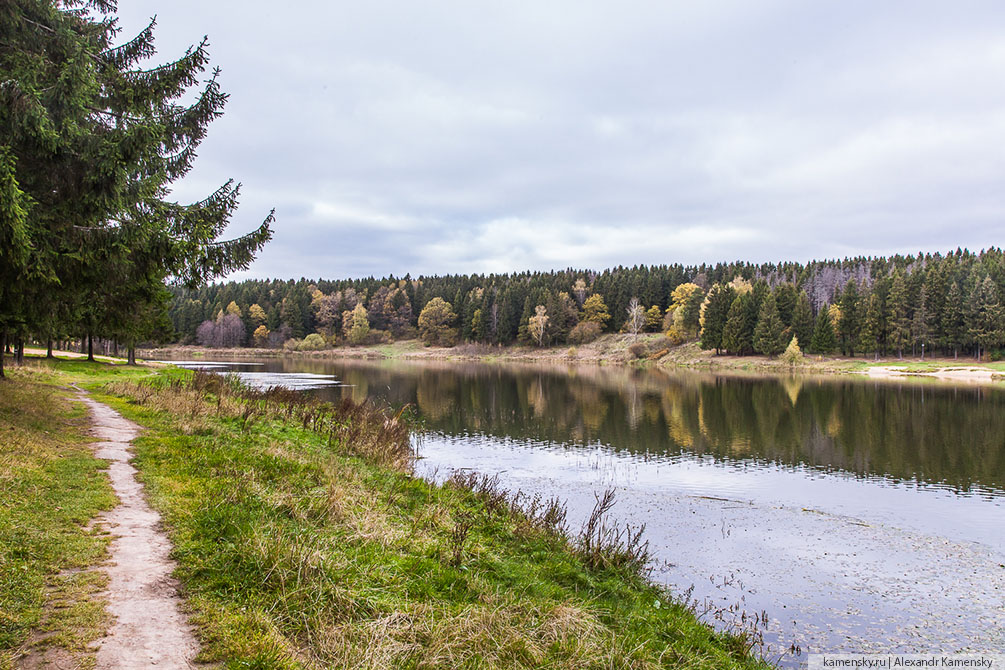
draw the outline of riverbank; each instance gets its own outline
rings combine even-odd
[[[730,356],[702,350],[695,342],[667,348],[665,338],[658,334],[645,334],[634,338],[630,335],[608,334],[591,343],[579,346],[533,347],[517,345],[505,347],[488,345],[466,344],[450,348],[427,347],[416,339],[385,344],[355,347],[340,347],[318,351],[292,351],[258,348],[215,349],[196,346],[174,346],[140,351],[140,355],[147,359],[168,358],[178,360],[232,360],[280,357],[316,359],[332,359],[336,358],[471,361],[493,363],[536,363],[652,366],[706,370],[714,372],[737,372],[788,375],[865,375],[875,379],[926,379],[956,383],[999,384],[1005,379],[1005,362],[976,363],[968,359],[937,358],[851,357],[806,355],[800,364],[792,365],[779,359],[760,356]],[[632,353],[631,347],[640,343],[639,354]]]
[[[136,466],[150,505],[163,516],[186,606],[202,647],[198,662],[265,668],[360,667],[480,667],[767,668],[749,654],[749,640],[712,631],[668,591],[647,582],[622,549],[594,550],[562,533],[561,508],[538,503],[522,509],[485,480],[473,479],[437,486],[411,475],[411,444],[397,417],[349,404],[326,409],[292,393],[249,394],[210,378],[172,369],[135,368],[77,361],[33,361],[0,384],[3,419],[18,430],[13,457],[0,465],[10,504],[0,511],[0,596],[8,635],[0,639],[0,667],[14,667],[39,647],[67,639],[66,648],[82,655],[108,625],[99,585],[70,599],[88,612],[59,628],[58,584],[65,572],[83,576],[105,556],[106,538],[88,528],[89,521],[113,504],[103,462],[88,453],[82,409],[71,401],[65,387],[74,382],[145,430],[134,442]]]

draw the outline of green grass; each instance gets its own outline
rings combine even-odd
[[[343,430],[330,446],[324,435],[302,428],[300,422],[262,416],[245,423],[239,399],[216,397],[178,384],[188,373],[161,371],[149,386],[135,384],[148,371],[62,361],[33,374],[50,384],[71,380],[91,389],[113,382],[94,395],[147,429],[134,443],[137,465],[152,505],[160,511],[172,541],[183,593],[202,642],[200,661],[236,668],[766,668],[749,655],[744,639],[714,632],[666,592],[625,569],[589,568],[566,539],[465,488],[435,486],[360,452],[345,436],[364,441],[379,421]],[[85,536],[77,527],[109,502],[106,495],[69,518],[67,532]],[[52,501],[38,508],[14,510],[9,517],[19,528],[28,518],[51,519]],[[100,479],[99,464],[82,456],[92,470]],[[100,554],[100,541],[80,562]],[[471,526],[467,537],[458,541],[458,528]],[[39,619],[23,615],[24,630]],[[48,539],[40,536],[38,544],[52,552]],[[33,400],[11,397],[10,406]]]
[[[52,385],[56,378],[44,368],[31,373],[23,369],[8,369],[10,378],[0,382],[0,498],[0,625],[0,668],[11,667],[17,657],[32,650],[53,645],[80,652],[105,629],[103,609],[91,598],[102,583],[93,573],[79,571],[104,558],[107,540],[100,532],[83,529],[97,514],[112,507],[116,501],[103,471],[106,463],[93,457],[85,434],[86,420],[84,408]]]

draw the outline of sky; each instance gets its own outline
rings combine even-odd
[[[612,267],[620,265],[741,261],[762,262],[1001,246],[1005,229],[1005,2],[734,0],[537,0],[240,2],[121,0],[118,13],[125,40],[157,15],[157,61],[171,61],[208,34],[213,65],[222,68],[221,85],[231,96],[223,117],[212,124],[194,169],[173,191],[180,202],[199,200],[231,177],[243,183],[242,202],[228,232],[232,237],[252,229],[275,207],[275,236],[250,269],[230,277],[330,278]]]

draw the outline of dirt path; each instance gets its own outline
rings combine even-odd
[[[169,558],[171,546],[166,536],[159,530],[160,516],[147,504],[134,467],[128,463],[131,458],[130,443],[139,433],[139,428],[109,407],[93,400],[81,391],[80,398],[90,409],[93,421],[92,434],[100,440],[93,445],[98,458],[110,460],[109,474],[113,488],[120,501],[118,506],[98,519],[114,537],[110,547],[111,563],[105,568],[109,576],[108,592],[104,594],[115,621],[106,637],[101,640],[97,656],[97,670],[154,668],[162,669],[191,668],[199,647],[182,609],[176,582],[171,576],[175,564]]]

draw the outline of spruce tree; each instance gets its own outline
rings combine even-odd
[[[779,317],[786,327],[791,327],[792,323],[792,319],[798,297],[798,292],[793,284],[786,282],[777,286],[774,291],[776,304]]]
[[[753,351],[753,338],[756,325],[750,317],[751,307],[754,302],[754,295],[749,292],[736,296],[728,312],[726,323],[723,330],[722,343],[723,348],[736,355],[746,355]]]
[[[829,308],[829,305],[824,305],[821,309],[817,316],[810,345],[811,350],[815,353],[824,354],[828,354],[833,352],[836,346],[836,340]]]
[[[863,317],[857,345],[860,350],[864,352],[874,352],[877,360],[879,356],[879,337],[882,327],[879,298],[874,294],[869,294],[865,301],[865,311]]]
[[[902,358],[904,349],[910,341],[910,320],[907,287],[902,273],[899,269],[894,272],[888,299],[889,329],[887,341],[898,352],[898,357]]]
[[[963,293],[958,282],[953,282],[949,288],[941,317],[941,325],[944,339],[943,343],[947,350],[952,350],[954,358],[958,357],[960,347],[963,343],[966,334],[965,315]]]
[[[985,276],[984,280],[977,283],[972,294],[969,335],[975,346],[977,360],[981,360],[988,349],[999,345],[1002,340],[1003,321],[1000,301],[997,287],[990,276]]]
[[[700,343],[702,350],[714,349],[717,354],[724,348],[723,337],[724,330],[732,303],[736,297],[735,291],[731,287],[719,284],[715,284],[709,292],[705,302],[705,306],[702,316],[702,329]]]
[[[839,304],[841,312],[841,318],[839,323],[838,332],[841,350],[844,355],[853,356],[859,337],[859,331],[861,327],[860,309],[859,305],[860,301],[858,286],[854,279],[849,279],[841,296]]]
[[[754,348],[757,352],[770,357],[776,356],[785,349],[784,326],[779,315],[774,295],[768,294],[762,303],[756,327],[754,333]]]
[[[184,206],[166,200],[170,184],[188,173],[209,123],[220,115],[227,97],[220,89],[215,71],[193,103],[181,105],[209,64],[205,40],[174,62],[144,70],[138,64],[154,55],[152,23],[131,41],[115,46],[116,27],[113,2],[59,3],[46,0],[11,0],[0,9],[0,129],[0,224],[5,230],[0,235],[12,239],[12,258],[28,249],[26,262],[4,265],[18,274],[0,292],[0,328],[45,329],[37,314],[60,309],[88,334],[112,335],[106,315],[113,304],[125,312],[114,317],[129,336],[149,329],[135,318],[157,304],[164,280],[173,279],[193,286],[225,273],[246,267],[271,235],[271,214],[257,230],[237,240],[217,242],[236,206],[239,188],[230,181],[202,202]],[[30,225],[16,225],[18,208],[24,208]],[[131,283],[118,292],[105,285],[123,279]]]
[[[798,338],[800,343],[810,343],[814,329],[814,319],[812,309],[808,295],[805,291],[801,291],[798,296],[793,313],[790,329],[793,335]]]

